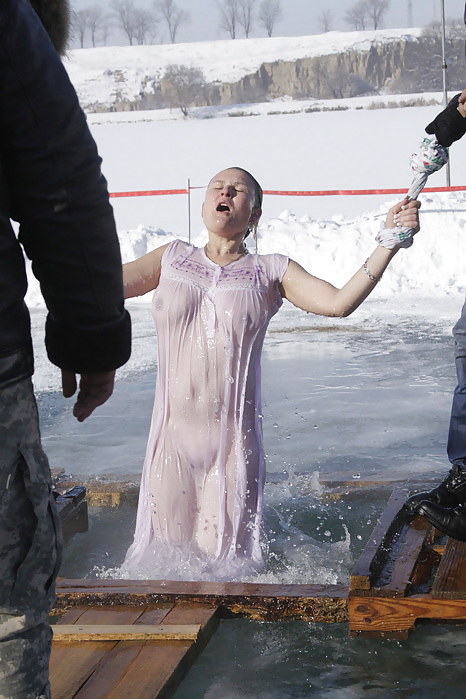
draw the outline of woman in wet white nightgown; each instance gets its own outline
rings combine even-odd
[[[202,211],[209,242],[202,249],[177,240],[123,266],[126,299],[155,290],[152,307],[158,340],[158,371],[154,409],[142,476],[135,535],[123,565],[126,570],[136,570],[141,560],[160,548],[185,551],[208,562],[247,560],[260,565],[262,558],[259,537],[265,469],[261,424],[260,357],[267,326],[285,298],[304,310],[322,315],[347,317],[373,290],[399,246],[389,249],[379,246],[341,290],[309,274],[299,264],[280,254],[262,255],[248,253],[243,240],[257,225],[261,214],[262,190],[251,174],[240,168],[229,168],[217,174],[209,183]],[[418,229],[418,203],[404,200],[388,211],[386,227],[394,230],[400,225]]]

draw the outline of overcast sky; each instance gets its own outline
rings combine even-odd
[[[322,28],[319,19],[325,9],[330,9],[333,16],[331,29],[338,31],[347,31],[351,29],[344,20],[346,12],[356,4],[357,0],[281,0],[283,18],[274,28],[274,36],[296,36],[322,33]],[[205,41],[230,38],[227,34],[219,29],[219,13],[216,0],[176,0],[176,5],[181,9],[188,10],[192,21],[181,26],[177,36],[177,42]],[[412,26],[421,27],[441,17],[442,0],[390,0],[389,10],[385,14],[381,28],[409,27],[409,8],[411,5]],[[462,19],[465,3],[461,0],[443,0],[446,18]],[[72,5],[76,10],[95,5],[111,8],[111,0],[71,0]],[[169,42],[168,34],[164,26],[160,23],[156,36],[156,43]],[[136,6],[153,8],[154,4],[153,0],[134,0]],[[108,44],[127,43],[122,36],[118,41],[116,31],[108,40]],[[264,28],[257,26],[250,34],[254,37],[265,36]],[[240,30],[237,38],[243,38]],[[262,0],[255,0],[258,6]]]

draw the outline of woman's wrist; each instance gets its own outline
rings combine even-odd
[[[363,264],[363,269],[365,272],[370,281],[375,283],[375,284],[379,282],[383,275],[383,271],[380,275],[373,275],[370,270],[368,266],[369,258],[367,258]]]

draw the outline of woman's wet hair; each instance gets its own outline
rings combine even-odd
[[[228,169],[235,169],[240,171],[247,175],[253,183],[254,191],[254,209],[262,209],[263,191],[261,186],[256,179],[250,172],[245,169],[241,167],[236,166]],[[245,239],[252,233],[256,242],[256,253],[257,251],[257,221],[255,224],[251,224],[248,228],[246,232],[244,237]]]
[[[240,171],[247,175],[253,183],[255,196],[254,203],[254,208],[262,209],[263,195],[263,191],[261,186],[252,174],[244,168],[236,166],[227,169],[235,169]]]

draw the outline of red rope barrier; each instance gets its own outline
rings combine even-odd
[[[407,188],[393,188],[391,189],[376,189],[354,190],[325,190],[303,191],[286,191],[264,190],[264,194],[272,195],[299,196],[325,196],[348,195],[365,195],[388,194],[407,194]],[[466,186],[452,186],[448,187],[426,187],[421,191],[426,192],[437,192],[460,191],[466,190]]]
[[[184,189],[162,190],[143,191],[129,192],[121,192],[111,193],[108,195],[112,198],[125,197],[148,196],[164,195],[181,194],[188,194],[189,189]]]
[[[406,194],[408,188],[393,188],[388,189],[336,190],[312,190],[308,191],[292,190],[264,190],[264,195],[285,196],[329,196],[370,195],[393,194]],[[183,194],[188,194],[191,190],[204,188],[202,187],[190,187],[182,189],[158,190],[110,193],[110,198],[128,197],[149,196]],[[421,191],[426,192],[443,192],[466,191],[466,186],[451,186],[449,187],[426,187]]]

